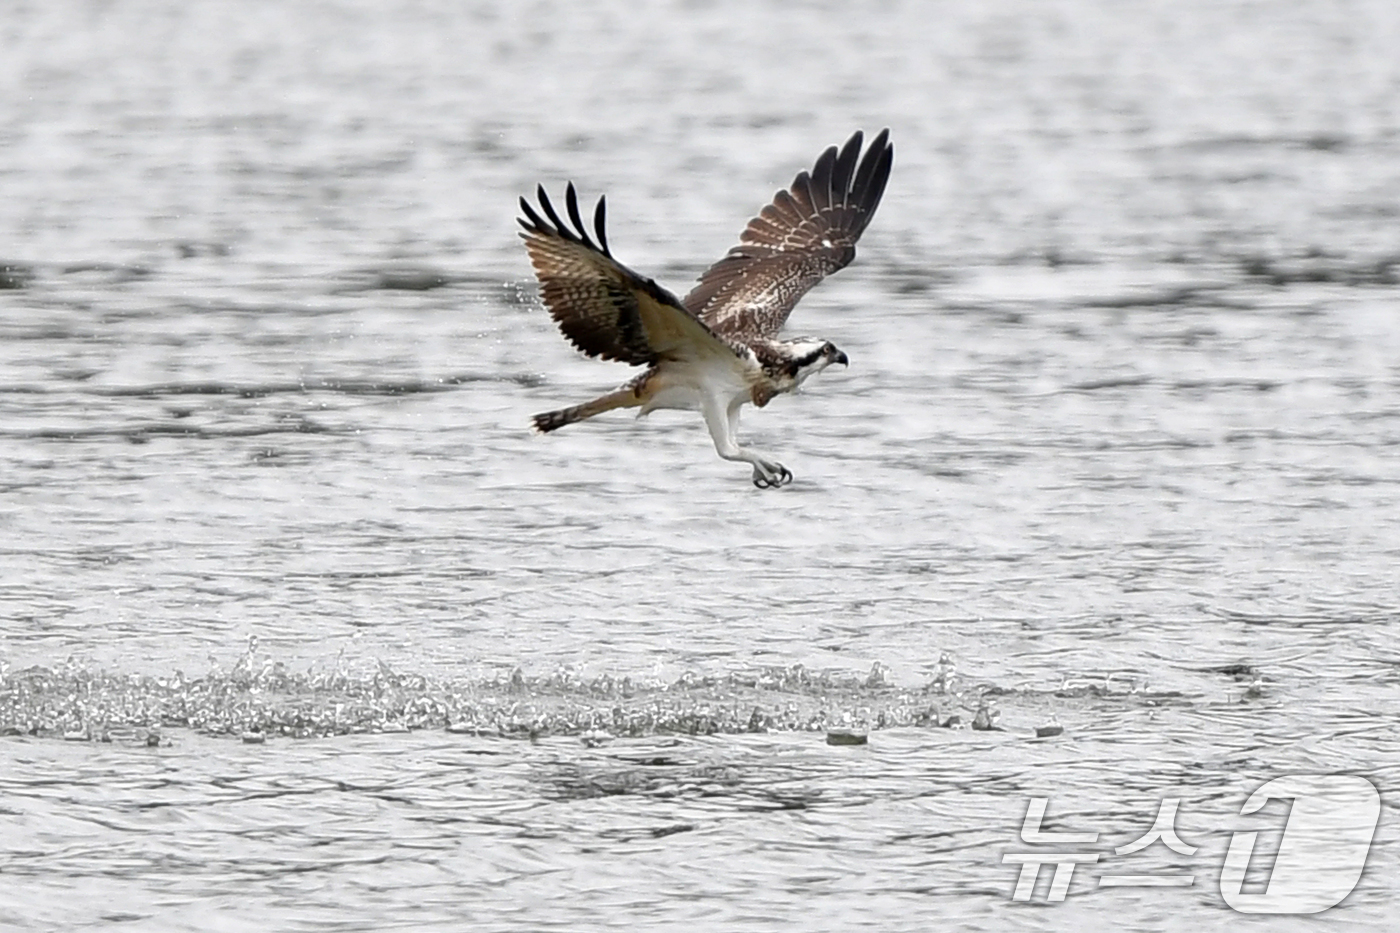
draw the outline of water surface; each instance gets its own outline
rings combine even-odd
[[[1277,927],[1383,927],[1394,903],[1400,399],[1400,72],[1394,4],[1001,2],[871,6],[698,3],[666,5],[169,4],[57,4],[22,7],[0,29],[0,70],[12,105],[0,118],[0,529],[0,872],[0,925],[23,929],[587,929],[596,927],[1186,929],[1244,924],[1220,899],[1218,873],[1233,831],[1261,826],[1238,815],[1251,790],[1287,772],[1368,775],[1386,802],[1366,876],[1346,903],[1320,918],[1280,918]],[[853,363],[744,418],[743,437],[787,463],[797,482],[777,493],[754,490],[745,468],[719,460],[695,415],[611,416],[543,438],[527,432],[529,415],[606,390],[629,374],[574,355],[539,307],[513,224],[515,198],[540,183],[608,194],[614,252],[679,292],[731,244],[747,218],[828,143],[891,126],[896,172],[855,264],[803,300],[792,328],[834,340]],[[1063,904],[1013,903],[1021,821],[1031,797],[1049,797],[1056,830],[1102,833]],[[1147,830],[1162,798],[1181,799],[1177,828],[1199,851],[1112,854]],[[1099,888],[1096,877],[1121,872],[1194,872],[1190,888]],[[868,746],[827,746],[831,728],[869,732]],[[1000,730],[969,728],[982,707]]]

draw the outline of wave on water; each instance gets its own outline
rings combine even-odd
[[[707,675],[685,673],[673,682],[605,674],[588,680],[569,670],[530,676],[519,669],[485,678],[454,680],[396,671],[380,660],[338,661],[330,667],[297,672],[253,645],[230,668],[216,665],[201,676],[128,674],[75,662],[13,670],[0,666],[0,735],[160,744],[163,730],[182,729],[255,741],[271,736],[299,738],[435,729],[464,734],[528,739],[573,734],[590,743],[621,737],[811,731],[855,732],[902,726],[1000,730],[993,704],[1005,700],[1033,704],[1047,692],[962,683],[948,658],[927,682],[913,687],[893,684],[887,667],[877,661],[867,674],[810,670],[800,665]],[[1137,684],[1065,685],[1049,693],[1061,697],[1108,696],[1156,704],[1169,697],[1140,691]]]

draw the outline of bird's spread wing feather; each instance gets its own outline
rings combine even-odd
[[[566,207],[571,226],[562,221],[541,185],[537,194],[544,218],[521,197],[523,237],[540,285],[544,303],[566,337],[586,355],[638,365],[653,364],[663,359],[691,359],[718,354],[737,360],[733,346],[718,337],[667,290],[616,261],[608,248],[604,229],[605,205],[601,197],[594,214],[595,244],[581,218],[573,184],[566,190]]]
[[[862,132],[856,132],[839,151],[834,145],[821,154],[810,173],[804,171],[748,224],[737,245],[705,272],[683,305],[720,335],[744,337],[775,337],[799,299],[822,279],[847,265],[855,256],[854,247],[881,200],[892,166],[893,148],[886,129],[877,136],[861,158]]]

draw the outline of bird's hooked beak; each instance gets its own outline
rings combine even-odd
[[[847,354],[843,351],[838,350],[832,359],[832,363],[838,363],[844,366],[849,366],[849,361]]]

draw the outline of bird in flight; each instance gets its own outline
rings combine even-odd
[[[540,185],[537,194],[541,213],[521,197],[523,238],[540,285],[543,302],[567,339],[586,355],[647,368],[615,391],[578,405],[537,415],[532,420],[536,430],[547,433],[616,408],[640,408],[639,417],[659,408],[700,410],[720,458],[752,464],[755,486],[775,489],[792,481],[792,472],[771,457],[740,445],[736,436],[741,405],[748,401],[761,408],[778,395],[796,390],[806,379],[834,363],[848,365],[848,356],[829,341],[809,338],[779,339],[778,334],[795,305],[808,290],[852,261],[857,242],[881,200],[892,167],[893,148],[884,129],[862,153],[863,135],[858,131],[841,147],[831,146],[749,222],[736,246],[705,271],[684,300],[614,259],[605,235],[605,198],[599,198],[593,217],[593,237],[582,219],[573,183],[565,190],[566,224]]]

